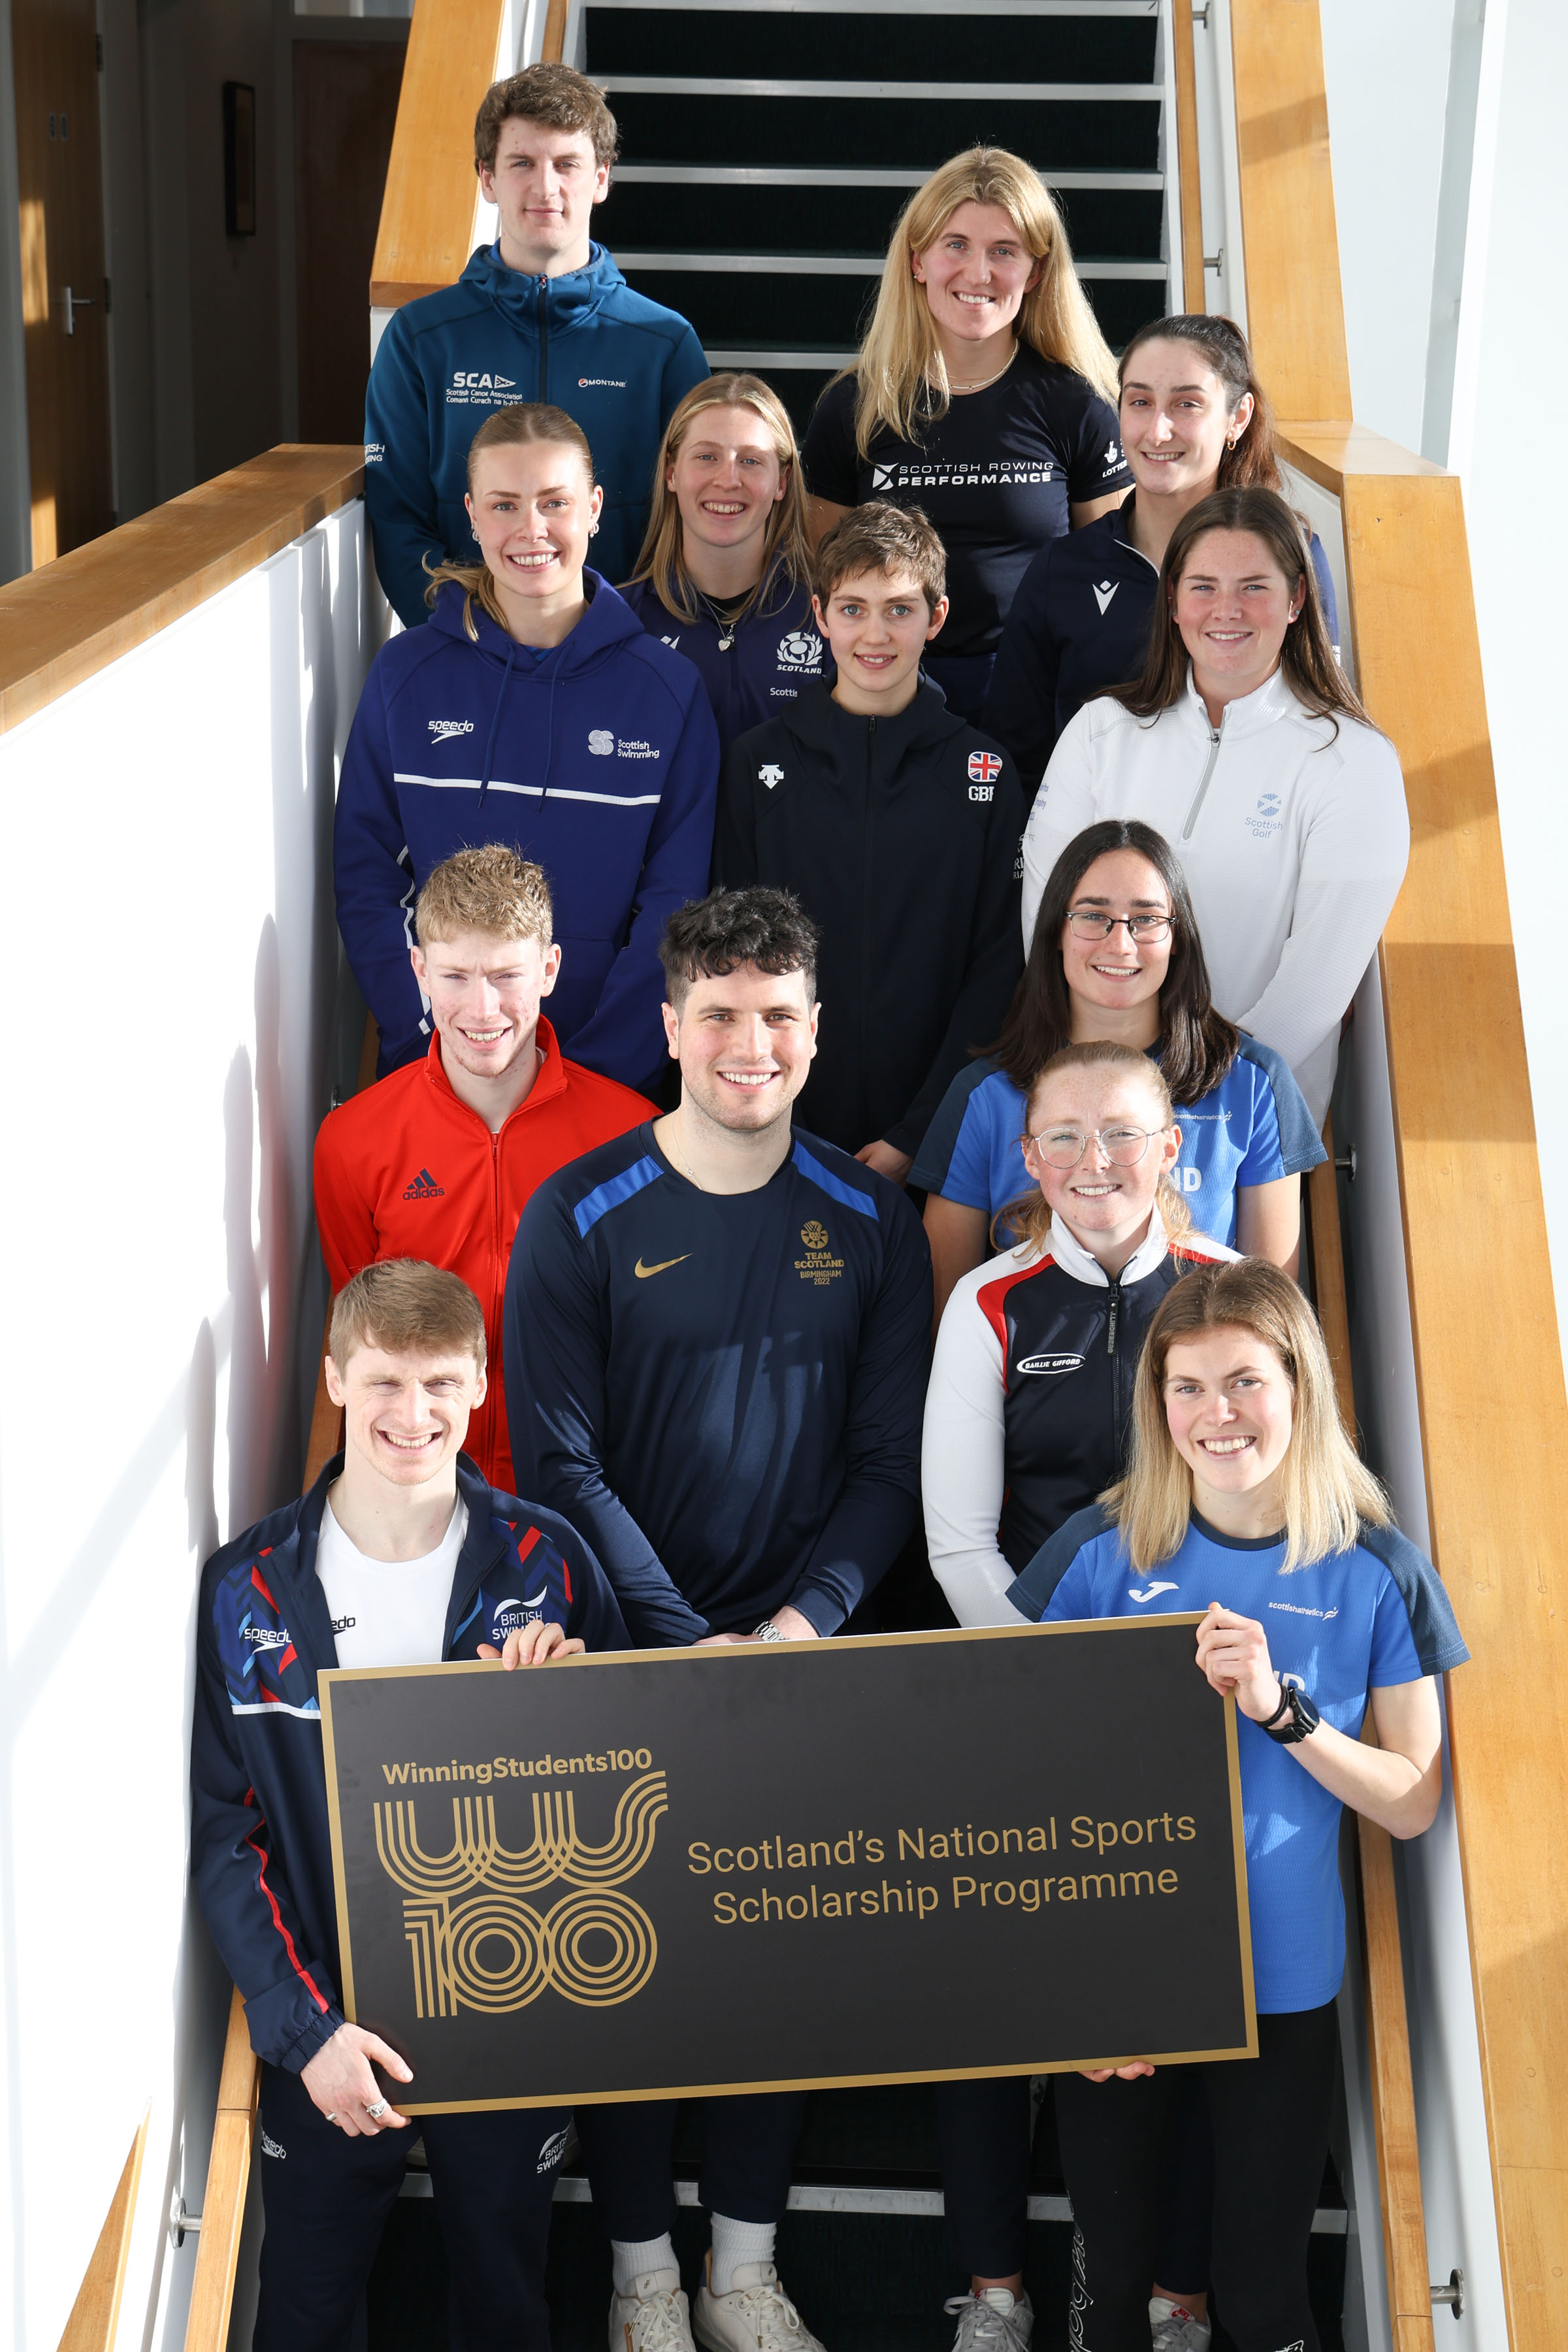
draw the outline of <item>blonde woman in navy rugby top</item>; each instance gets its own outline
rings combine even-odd
[[[1168,1294],[1152,1320],[1138,1376],[1130,1470],[1098,1505],[1060,1528],[1015,1583],[1009,1596],[1024,1615],[1053,1621],[1114,1616],[1203,1609],[1194,1660],[1217,1696],[1235,1694],[1259,2044],[1258,2060],[1200,2069],[1215,2142],[1212,2284],[1237,2352],[1319,2346],[1306,2286],[1309,2234],[1326,2155],[1337,2065],[1336,2000],[1344,1963],[1344,1916],[1336,1860],[1342,1808],[1348,1804],[1403,1840],[1431,1826],[1441,1795],[1440,1717],[1434,1677],[1468,1656],[1436,1574],[1393,1525],[1385,1496],[1358,1459],[1339,1418],[1331,1368],[1312,1312],[1289,1278],[1258,1259],[1201,1268]],[[1148,2296],[1161,2217],[1162,2153],[1183,2070],[1135,2063],[1109,2073],[1059,2078],[1056,2108],[1063,2164],[1077,2225],[1075,2292],[1092,2311],[1094,2352],[1149,2352]],[[1378,1745],[1358,1737],[1370,1708]]]

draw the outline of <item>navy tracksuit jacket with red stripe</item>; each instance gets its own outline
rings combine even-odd
[[[203,1571],[197,1628],[197,1672],[192,1740],[192,1874],[210,1932],[244,1999],[252,2048],[267,2063],[299,2073],[344,2021],[338,1995],[338,1944],[317,1672],[338,1664],[327,1601],[314,1565],[326,1491],[343,1465],[337,1456],[305,1496],[272,1514],[214,1555]],[[546,1618],[594,1650],[631,1647],[615,1597],[591,1549],[559,1516],[491,1489],[466,1457],[458,1457],[457,1482],[469,1518],[448,1605],[443,1657],[471,1660],[482,1641],[500,1646],[513,1626]]]

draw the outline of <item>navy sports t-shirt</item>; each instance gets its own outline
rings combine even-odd
[[[810,494],[847,509],[876,499],[924,509],[945,548],[951,611],[931,653],[944,659],[994,654],[1016,590],[1039,549],[1069,530],[1068,508],[1124,490],[1131,479],[1121,445],[1116,412],[1082,376],[1022,345],[1005,373],[987,390],[957,395],[913,445],[884,430],[861,458],[855,439],[856,380],[848,376],[828,386],[819,402],[803,445],[803,465]]]
[[[794,1605],[825,1635],[838,1630],[889,1566],[918,1519],[920,1442],[931,1315],[931,1276],[923,1229],[902,1191],[832,1146],[796,1130],[788,1157],[763,1188],[733,1195],[702,1192],[665,1160],[647,1123],[563,1168],[535,1192],[517,1228],[503,1307],[508,1405],[516,1479],[574,1526],[599,1557],[638,1645],[688,1644],[711,1632],[749,1632],[783,1604]]]
[[[1283,1572],[1284,1538],[1247,1540],[1225,1537],[1194,1513],[1177,1552],[1146,1574],[1133,1573],[1119,1531],[1092,1507],[1064,1524],[1009,1590],[1008,1598],[1028,1618],[1047,1622],[1202,1612],[1214,1601],[1264,1624],[1272,1665],[1311,1696],[1324,1721],[1352,1738],[1359,1737],[1370,1691],[1446,1671],[1468,1656],[1436,1573],[1395,1529],[1365,1528],[1350,1549]],[[1337,1994],[1344,1966],[1344,1916],[1337,1861],[1342,1801],[1321,1785],[1293,1754],[1237,1711],[1237,1722],[1257,2004],[1259,2012],[1297,2011],[1321,2006]]]
[[[1236,1244],[1237,1189],[1259,1185],[1318,1166],[1327,1156],[1301,1093],[1282,1057],[1246,1034],[1226,1075],[1198,1101],[1174,1111],[1183,1141],[1172,1177],[1185,1197],[1194,1230],[1232,1247]],[[1024,1164],[1020,1139],[1026,1117],[1023,1094],[987,1055],[954,1077],[926,1132],[909,1180],[913,1186],[994,1215],[1036,1189]]]

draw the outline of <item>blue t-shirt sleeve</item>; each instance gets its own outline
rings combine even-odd
[[[1091,1580],[1098,1540],[1113,1527],[1098,1503],[1075,1513],[1048,1537],[1009,1588],[1005,1597],[1025,1619],[1038,1622],[1095,1615]]]
[[[1413,1635],[1409,1612],[1392,1575],[1386,1570],[1383,1572],[1373,1618],[1367,1688],[1373,1689],[1417,1681],[1424,1676]]]
[[[1086,1556],[1081,1551],[1062,1576],[1040,1614],[1040,1622],[1085,1619],[1093,1615],[1092,1596]]]
[[[1250,1035],[1243,1035],[1238,1059],[1249,1065],[1254,1082],[1254,1121],[1260,1133],[1266,1125],[1272,1129],[1273,1150],[1278,1163],[1266,1174],[1251,1173],[1251,1150],[1236,1178],[1238,1184],[1260,1183],[1280,1176],[1303,1172],[1321,1163],[1327,1156],[1319,1129],[1289,1066],[1279,1054]],[[1266,1145],[1260,1166],[1268,1157]],[[1258,1097],[1267,1096],[1267,1107]]]
[[[995,1092],[984,1085],[971,1092],[941,1190],[942,1197],[988,1213],[1005,1203],[992,1202],[990,1178]]]
[[[1250,1123],[1247,1147],[1236,1172],[1236,1187],[1256,1186],[1276,1181],[1289,1174],[1281,1150],[1275,1097],[1265,1074],[1249,1062],[1246,1065],[1250,1081]]]

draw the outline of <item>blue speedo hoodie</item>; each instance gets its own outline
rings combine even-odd
[[[565,409],[586,432],[605,499],[595,553],[605,577],[625,580],[634,569],[647,519],[650,483],[664,427],[681,396],[710,372],[694,331],[683,317],[630,289],[607,250],[595,242],[584,269],[549,278],[512,270],[499,260],[495,247],[478,248],[457,283],[399,309],[382,335],[365,396],[365,494],[377,573],[394,608],[409,629],[426,621],[424,557],[471,559],[475,551],[464,502],[468,451],[474,434],[494,410],[514,403],[548,402]]]
[[[688,660],[649,635],[609,583],[586,570],[587,611],[562,645],[542,655],[515,642],[474,603],[475,644],[464,630],[464,591],[454,582],[440,586],[429,627],[395,635],[379,653],[365,684],[344,755],[333,833],[338,925],[360,989],[382,1032],[381,1075],[427,1051],[431,1031],[426,1005],[409,962],[416,894],[433,867],[459,848],[500,840],[543,866],[551,887],[563,969],[546,1007],[562,1048],[585,1066],[634,1087],[655,1076],[667,1058],[660,1009],[664,990],[658,947],[666,917],[709,888],[719,763],[717,728],[700,676]]]

